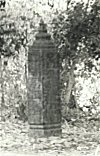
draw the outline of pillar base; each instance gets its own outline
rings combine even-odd
[[[37,137],[41,137],[39,138],[44,137],[57,136],[61,136],[61,131],[62,133],[61,126],[60,124],[55,124],[53,125],[44,125],[46,126],[42,125],[30,125],[29,133],[29,137],[33,137],[31,138]]]

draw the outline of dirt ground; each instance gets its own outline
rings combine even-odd
[[[63,136],[59,137],[39,138],[35,139],[34,138],[30,139],[28,135],[28,132],[29,128],[27,123],[17,122],[19,123],[11,123],[10,121],[6,121],[1,123],[0,132],[0,156],[100,156],[100,124],[98,120],[97,124],[95,121],[95,125],[97,126],[94,126],[94,122],[91,122],[89,123],[85,121],[77,122],[73,124],[64,123],[62,126],[62,135]]]
[[[29,153],[22,153],[10,152],[4,151],[6,152],[0,152],[0,156],[100,156],[100,152],[96,153],[96,151],[90,151],[87,153],[83,153],[80,151],[81,152],[77,151],[62,151],[61,153],[55,152],[52,151],[47,153],[48,152],[34,152],[27,154]]]

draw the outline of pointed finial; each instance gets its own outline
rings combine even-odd
[[[43,19],[41,19],[39,25],[39,32],[47,32],[46,24],[44,23]]]
[[[44,24],[44,21],[41,17],[40,22],[40,24]]]
[[[36,35],[36,40],[40,39],[43,40],[43,39],[50,40],[51,39],[51,35],[47,33],[47,26],[44,22],[43,19],[41,19],[39,24],[38,33]]]

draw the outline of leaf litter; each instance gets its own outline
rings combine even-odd
[[[97,129],[92,126],[95,124],[92,124],[84,120],[84,122],[78,121],[78,123],[74,123],[74,125],[70,123],[67,123],[67,127],[65,121],[62,125],[62,136],[60,137],[56,137],[36,138],[29,138],[28,134],[29,126],[27,122],[24,123],[20,121],[12,122],[10,121],[0,122],[1,127],[0,130],[0,151],[8,151],[17,152],[30,153],[35,152],[39,153],[44,152],[49,153],[53,155],[55,155],[56,152],[58,156],[59,155],[63,155],[67,156],[69,152],[71,155],[75,153],[80,153],[80,156],[83,155],[89,156],[87,155],[94,156],[99,156],[98,153],[100,154],[100,147],[99,149],[100,143],[100,129],[99,120],[98,123],[99,129],[97,126]]]

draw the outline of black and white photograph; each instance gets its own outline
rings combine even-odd
[[[0,0],[0,156],[100,156],[100,0]]]

